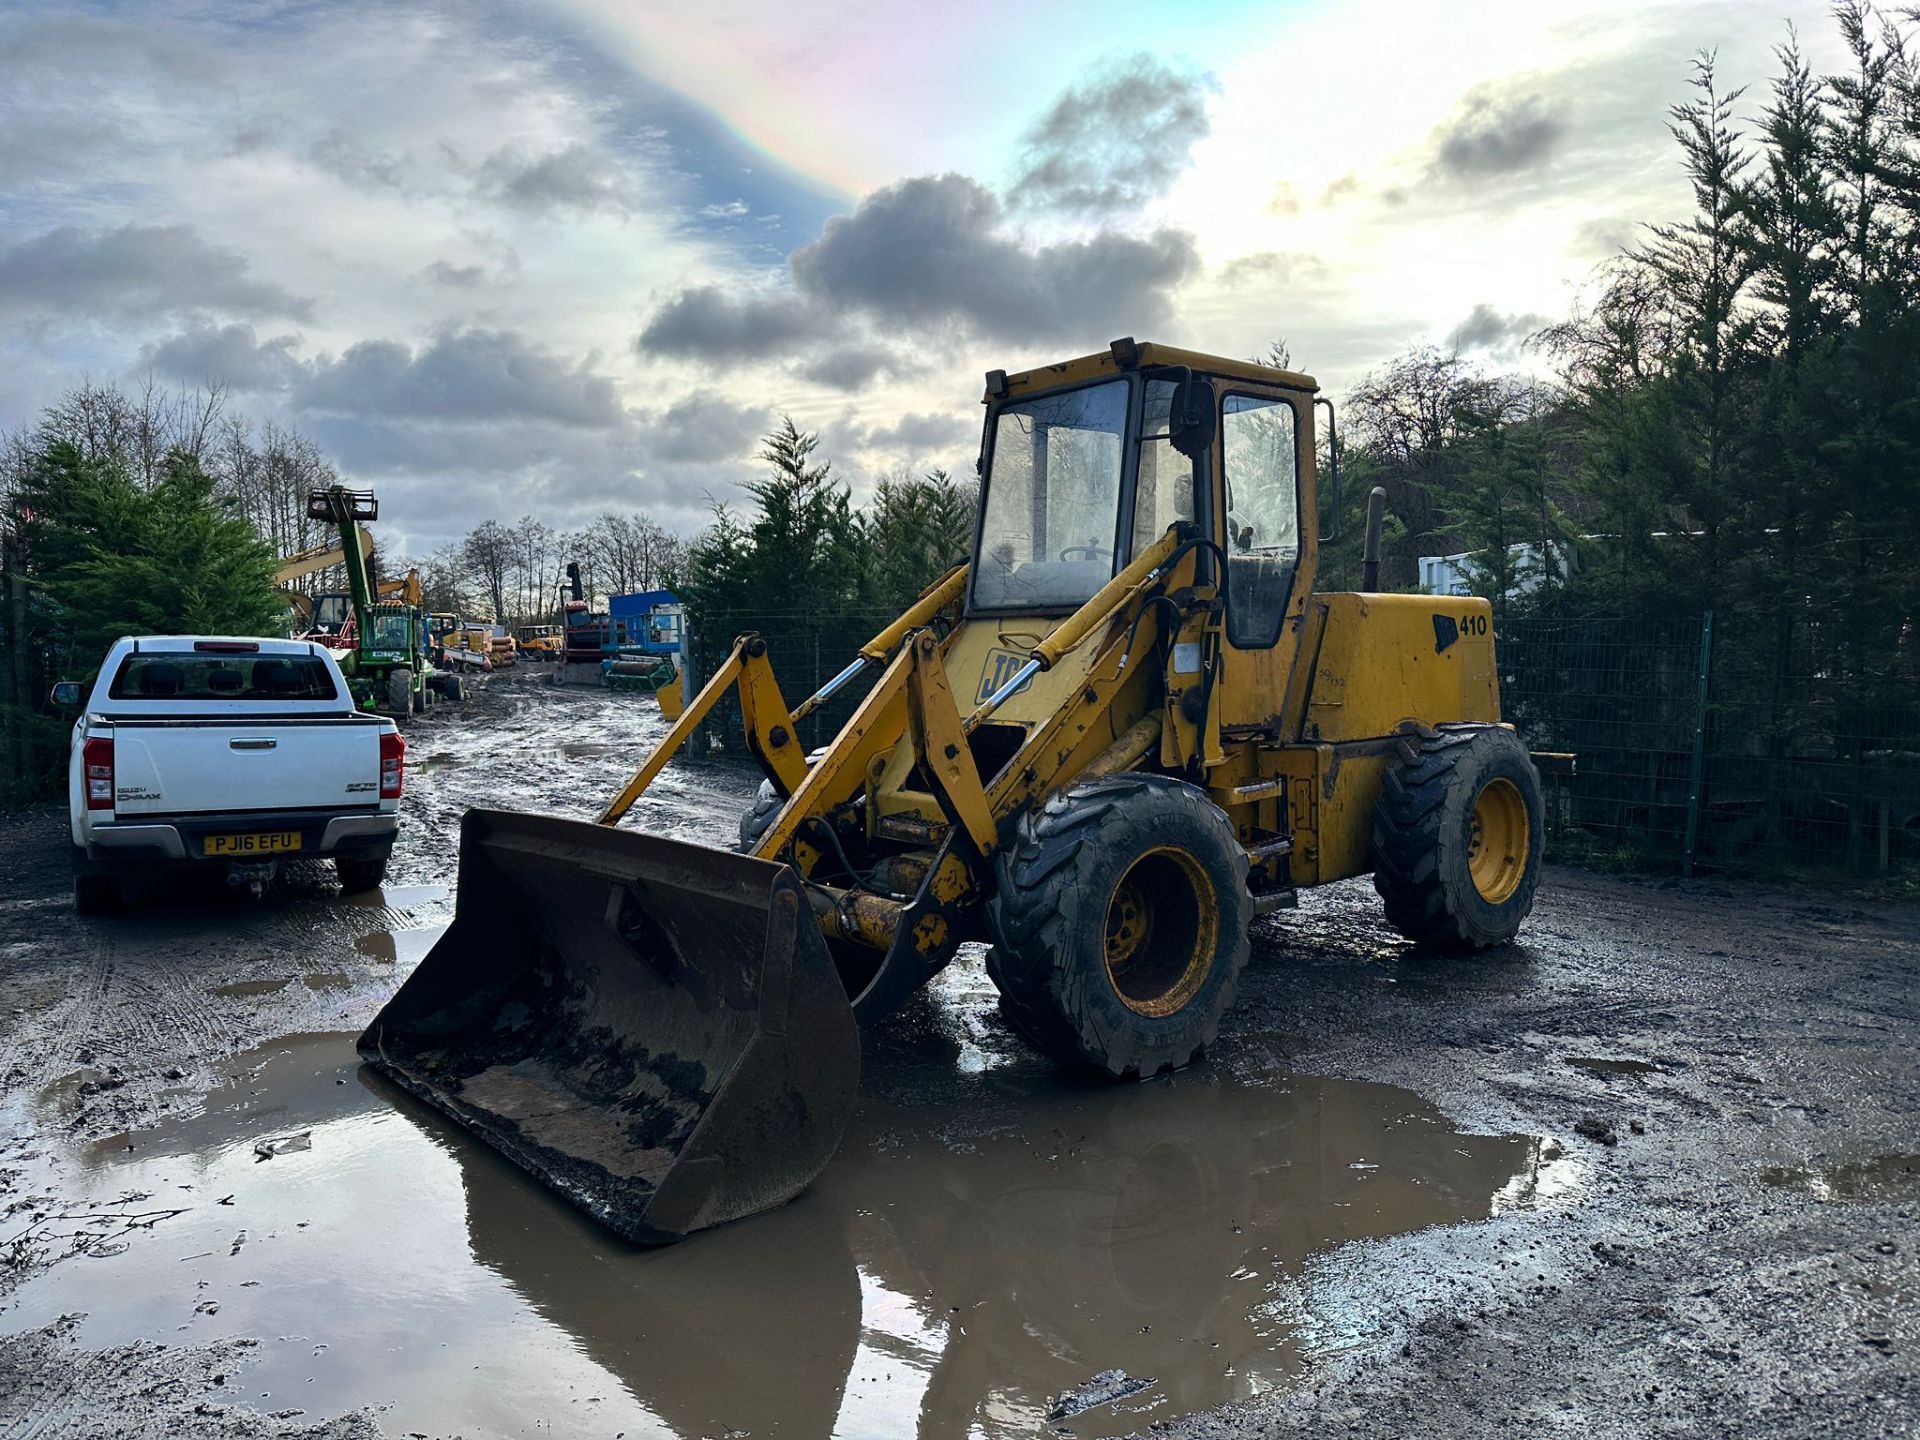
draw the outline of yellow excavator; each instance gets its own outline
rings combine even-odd
[[[291,633],[300,633],[311,625],[314,610],[313,597],[293,587],[293,582],[311,573],[344,563],[346,551],[338,539],[313,546],[281,558],[274,573],[273,582],[291,617],[289,627]],[[369,532],[362,530],[358,533],[362,562],[372,558],[373,540]]]
[[[1510,941],[1534,902],[1544,817],[1536,766],[1500,713],[1490,606],[1482,599],[1377,593],[1379,493],[1371,510],[1363,591],[1319,592],[1315,418],[1324,401],[1308,375],[1124,339],[1100,353],[986,381],[981,500],[972,560],[940,579],[815,695],[790,707],[761,637],[745,634],[597,822],[476,809],[463,821],[456,918],[359,1041],[362,1057],[629,1238],[655,1244],[784,1203],[812,1181],[836,1148],[857,1095],[860,1026],[881,1022],[974,940],[1016,1030],[1063,1065],[1118,1080],[1189,1064],[1213,1041],[1248,958],[1250,921],[1293,904],[1298,888],[1372,873],[1387,921],[1408,938],[1447,950],[1476,950]],[[675,753],[728,692],[737,693],[748,749],[767,779],[735,853],[619,828]],[[871,685],[833,742],[808,756],[796,724],[856,681]]]

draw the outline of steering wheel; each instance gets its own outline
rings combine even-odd
[[[1064,547],[1057,557],[1064,562],[1078,558],[1111,561],[1114,553],[1109,549],[1088,544]]]

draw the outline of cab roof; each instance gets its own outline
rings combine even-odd
[[[1159,366],[1185,366],[1203,375],[1313,392],[1319,389],[1316,379],[1308,375],[1243,359],[1230,359],[1129,338],[1115,341],[1106,351],[1006,375],[1007,395],[1047,390],[1140,368]],[[992,376],[985,399],[995,399]],[[1121,357],[1129,362],[1122,366]]]

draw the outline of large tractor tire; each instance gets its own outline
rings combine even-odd
[[[386,684],[386,709],[401,715],[412,713],[414,703],[413,688],[413,670],[406,666],[395,666],[388,674]]]
[[[1390,923],[1407,939],[1454,952],[1481,950],[1511,941],[1533,906],[1544,842],[1544,810],[1538,775],[1523,744],[1511,730],[1487,724],[1442,725],[1426,737],[1409,737],[1385,772],[1373,819],[1370,848],[1376,886]]]
[[[1008,1019],[1032,1044],[1062,1064],[1119,1079],[1142,1078],[1186,1065],[1213,1042],[1248,958],[1251,902],[1247,887],[1248,861],[1229,819],[1202,791],[1166,776],[1125,774],[1078,783],[1051,797],[1020,822],[1012,842],[998,858],[986,916],[996,943],[986,962]]]

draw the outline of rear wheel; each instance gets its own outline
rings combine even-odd
[[[110,913],[119,907],[122,900],[122,889],[117,877],[103,874],[75,875],[73,885],[75,912],[84,915],[98,915]]]
[[[1119,1078],[1141,1078],[1188,1064],[1213,1041],[1248,957],[1247,861],[1231,822],[1201,791],[1168,777],[1128,774],[1083,782],[1055,795],[1021,821],[1013,842],[996,861],[996,889],[988,903],[988,922],[997,943],[987,962],[1009,1020],[1032,1044],[1062,1063]]]
[[[383,882],[389,857],[363,858],[340,856],[334,860],[336,875],[343,893],[350,894],[361,893],[378,888]]]
[[[397,666],[388,673],[386,685],[387,708],[395,713],[404,715],[412,712],[414,702],[412,681],[414,672],[408,666]]]
[[[1400,758],[1386,769],[1373,819],[1371,846],[1375,884],[1390,923],[1409,939],[1456,952],[1483,949],[1510,941],[1530,911],[1537,886],[1544,839],[1544,813],[1538,777],[1524,745],[1512,731],[1497,725],[1444,725],[1428,736],[1402,742]]]

